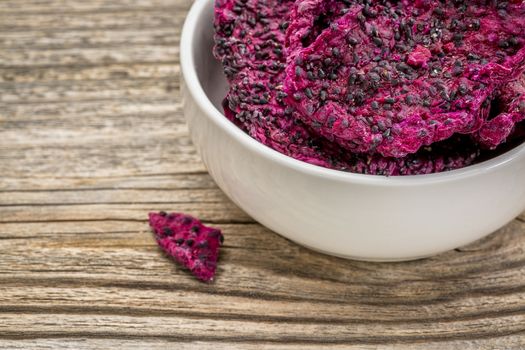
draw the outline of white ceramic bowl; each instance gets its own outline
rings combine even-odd
[[[220,64],[213,57],[213,0],[196,0],[185,22],[181,42],[181,59],[184,110],[193,141],[213,178],[221,189],[242,209],[260,223],[278,233],[300,244],[325,253],[353,259],[382,261],[406,260],[429,256],[470,243],[500,228],[525,210],[525,144],[491,160],[462,169],[439,174],[397,177],[387,177],[355,174],[318,167],[285,156],[257,142],[239,129],[223,116],[220,102],[225,95],[227,87]]]

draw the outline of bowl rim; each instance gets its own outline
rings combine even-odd
[[[396,176],[391,176],[351,173],[340,170],[331,169],[301,161],[281,153],[255,140],[227,119],[213,104],[204,91],[196,71],[193,50],[194,39],[198,32],[197,23],[207,6],[212,0],[195,0],[186,18],[182,29],[180,45],[180,56],[181,74],[187,89],[193,99],[212,122],[245,147],[263,157],[276,162],[281,165],[312,176],[347,182],[390,186],[409,185],[452,181],[467,178],[494,171],[525,155],[525,142],[498,156],[473,165],[458,169],[438,173],[428,174]]]

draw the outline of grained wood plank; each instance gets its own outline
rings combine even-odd
[[[203,171],[204,167],[190,142],[189,138],[177,138],[173,136],[147,143],[144,139],[136,139],[133,144],[125,143],[114,144],[95,141],[74,147],[66,148],[60,145],[42,148],[38,145],[12,148],[7,152],[5,147],[0,147],[0,164],[4,176],[13,177],[20,175],[27,175],[27,169],[31,169],[35,176],[44,176],[48,177],[53,174],[90,177],[94,168],[98,168],[97,176],[118,176],[124,174],[129,175],[182,173],[187,172]],[[54,159],[61,159],[60,164],[55,163]],[[24,167],[17,169],[16,164]],[[155,157],[147,158],[154,153]]]
[[[179,51],[178,47],[157,45],[137,45],[120,47],[117,49],[109,47],[103,48],[92,48],[44,50],[4,50],[0,51],[0,68],[13,67],[39,67],[54,66],[85,65],[125,63],[178,63]]]
[[[50,338],[34,340],[7,340],[2,343],[8,349],[25,349],[37,346],[41,349],[102,350],[109,348],[140,349],[146,349],[155,350],[176,348],[184,350],[190,349],[217,350],[234,350],[238,349],[247,350],[284,350],[297,349],[298,345],[290,344],[253,344],[229,342],[218,343],[193,340],[172,342],[164,339],[104,339],[82,338]],[[491,349],[522,350],[525,345],[525,337],[495,337],[490,339],[431,342],[423,344],[408,344],[372,345],[360,344],[356,345],[348,344],[301,344],[299,349],[308,350],[326,349],[369,350],[427,350],[460,349],[468,350]]]
[[[52,15],[36,13],[1,14],[0,30],[7,32],[15,32],[37,30],[45,32],[77,30],[107,30],[129,28],[134,28],[147,29],[165,27],[172,28],[176,26],[180,26],[185,16],[185,11],[189,6],[189,2],[185,1],[171,7],[164,8],[158,8],[153,11],[145,11],[140,8],[134,8],[133,6],[123,7],[115,11],[99,11],[80,13],[73,15],[66,14],[62,15],[58,12],[50,13]]]
[[[407,305],[401,303],[395,304],[377,304],[352,301],[345,303],[334,303],[304,299],[290,300],[276,298],[267,300],[238,294],[229,295],[218,291],[195,290],[190,293],[185,288],[156,288],[150,289],[126,288],[123,283],[104,287],[85,281],[86,285],[82,287],[69,287],[64,283],[57,282],[52,286],[53,279],[47,286],[42,280],[33,282],[29,286],[20,281],[3,281],[0,308],[5,311],[25,313],[37,312],[42,313],[65,313],[69,314],[98,313],[141,316],[158,316],[181,315],[196,318],[243,320],[250,320],[268,322],[286,322],[308,324],[324,324],[351,325],[357,323],[372,323],[385,326],[394,325],[398,323],[416,325],[420,323],[438,321],[443,323],[443,327],[458,327],[460,321],[469,320],[473,326],[483,318],[520,314],[524,312],[520,307],[525,297],[524,292],[495,296],[480,295],[471,299],[457,298],[436,303],[432,307],[432,311],[422,309],[421,305],[414,303]],[[48,306],[50,297],[58,301],[54,306]],[[147,268],[154,269],[159,267],[150,263]],[[78,274],[74,269],[66,269],[72,274]],[[94,273],[100,273],[94,266]],[[118,246],[125,249],[131,246]],[[222,305],[221,309],[217,309],[218,304]],[[107,260],[101,259],[101,265]],[[22,292],[20,286],[26,286]],[[493,310],[498,310],[497,316]]]
[[[109,47],[114,47],[126,45],[169,45],[173,46],[178,45],[180,34],[180,29],[178,25],[173,27],[146,29],[127,29],[115,30],[69,31],[47,32],[40,30],[3,33],[0,39],[0,48],[5,49],[31,49],[48,50],[64,48]]]
[[[110,114],[104,118],[93,118],[91,114],[78,120],[76,125],[65,124],[63,118],[55,117],[48,119],[44,118],[36,120],[18,120],[14,118],[7,120],[3,123],[4,130],[0,132],[1,139],[0,146],[12,149],[16,147],[24,148],[37,145],[55,147],[61,145],[66,145],[73,148],[98,142],[111,143],[132,143],[144,139],[144,135],[155,136],[166,139],[177,137],[187,137],[187,126],[180,117],[181,113],[180,106],[174,106],[174,111],[169,113],[149,113],[147,119],[142,118],[140,114],[120,115]],[[112,140],[117,133],[118,140]],[[19,132],[23,127],[24,133]]]
[[[147,96],[153,100],[165,98],[175,98],[178,94],[174,94],[173,91],[179,91],[179,81],[178,77],[166,77],[164,78],[144,79],[121,79],[99,80],[88,80],[64,82],[60,82],[60,84],[44,83],[20,84],[5,83],[1,86],[3,93],[0,97],[0,102],[7,103],[26,104],[45,103],[49,101],[55,101],[74,102],[86,100],[106,99],[131,99],[135,97]]]
[[[104,11],[120,11],[131,8],[137,10],[143,11],[148,10],[154,10],[158,11],[159,8],[177,8],[181,7],[186,8],[191,1],[185,0],[176,1],[170,0],[115,0],[111,1],[97,0],[83,1],[85,0],[55,0],[51,1],[47,0],[2,0],[2,5],[0,8],[0,14],[10,14],[29,13],[50,15],[54,17],[61,13],[84,12],[94,12],[96,13]]]
[[[74,127],[75,123],[82,123],[87,117],[94,123],[99,123],[113,116],[118,117],[122,115],[129,116],[135,116],[135,121],[138,122],[139,116],[144,115],[173,114],[180,113],[180,103],[174,103],[174,99],[164,100],[154,100],[142,98],[136,98],[132,100],[83,101],[79,101],[74,103],[62,102],[53,102],[33,104],[11,105],[5,105],[0,116],[2,124],[8,126],[10,121],[21,121],[38,123],[45,119],[48,120],[57,120],[57,126],[60,125],[64,127]],[[184,123],[180,114],[176,123]],[[75,116],[75,122],[71,122],[71,116]],[[6,132],[3,127],[2,132]]]
[[[179,66],[171,63],[131,63],[129,64],[103,64],[91,66],[87,65],[81,66],[69,66],[39,67],[29,67],[6,69],[0,69],[0,82],[14,82],[18,83],[47,82],[59,84],[63,81],[92,80],[105,80],[115,78],[164,78],[173,77],[178,79],[180,71]]]
[[[10,178],[4,177],[0,183],[0,192],[11,192],[15,191],[24,192],[46,192],[49,194],[58,191],[66,191],[79,192],[89,190],[99,190],[104,189],[108,190],[131,189],[139,190],[150,189],[166,189],[170,190],[179,189],[193,189],[214,188],[217,186],[206,172],[201,173],[180,174],[144,176],[134,175],[136,176],[98,177],[85,178],[52,176],[53,177],[18,177]]]
[[[192,212],[196,215],[201,216],[203,220],[214,221],[252,221],[244,213],[233,204],[228,202],[208,203],[200,203],[182,202],[184,203],[170,202],[172,203],[144,204],[113,204],[96,204],[48,206],[11,206],[2,208],[0,218],[0,223],[5,222],[38,222],[61,221],[92,221],[115,220],[144,220],[146,212],[158,210],[167,210]]]
[[[191,202],[214,203],[226,201],[226,196],[218,188],[204,189],[175,189],[174,190],[162,189],[158,190],[154,189],[139,190],[131,189],[121,189],[117,191],[108,189],[85,191],[81,193],[73,191],[54,191],[52,196],[45,192],[15,192],[17,191],[0,193],[0,206],[4,207],[29,206],[79,205],[86,204],[146,204],[151,203],[155,204],[185,202]]]
[[[430,340],[462,340],[468,333],[470,321],[458,321],[464,326],[457,330],[446,327],[442,330],[440,322],[435,322],[436,329],[428,328],[421,328],[416,325],[404,324],[385,326],[373,324],[354,324],[350,327],[346,325],[322,324],[311,325],[305,324],[251,321],[200,319],[178,316],[143,317],[99,314],[77,315],[51,313],[45,318],[35,314],[21,315],[7,312],[0,314],[0,330],[5,338],[9,338],[18,336],[22,338],[38,337],[45,333],[56,337],[70,334],[76,336],[98,337],[141,338],[158,338],[176,341],[197,339],[221,342],[255,343],[314,344],[318,342],[317,333],[321,332],[326,338],[326,343],[343,344],[349,342],[369,344],[388,344],[394,342],[416,343],[426,338]],[[492,336],[517,334],[525,329],[525,316],[516,315],[492,319],[480,319],[474,331],[470,331],[474,338],[478,338],[480,333],[488,330]],[[34,328],[19,330],[27,323],[32,324]],[[63,325],[75,325],[69,329]],[[212,332],[220,327],[221,332]]]

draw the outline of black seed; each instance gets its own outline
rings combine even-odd
[[[301,67],[297,66],[295,68],[295,73],[296,77],[300,77],[302,73],[302,71]]]
[[[396,65],[397,70],[404,73],[407,73],[411,71],[411,68],[405,63],[401,62]]]
[[[395,31],[394,35],[394,39],[397,41],[399,41],[401,39],[401,35],[400,35],[399,31]]]
[[[315,78],[312,72],[311,71],[307,71],[307,78],[310,80],[315,80]]]
[[[325,90],[321,90],[320,93],[320,99],[323,101],[325,101],[327,97],[327,92]]]
[[[379,105],[377,101],[373,101],[371,104],[371,108],[375,110],[379,109]]]
[[[190,239],[186,240],[186,245],[190,247],[193,246],[194,242],[194,241],[193,239]]]
[[[192,232],[197,233],[200,231],[200,227],[198,226],[193,226],[191,229]]]
[[[369,6],[365,6],[362,11],[365,16],[369,18],[375,18],[377,16],[377,12],[376,11],[369,8]]]
[[[499,47],[503,49],[505,49],[509,47],[509,42],[508,42],[504,40],[500,40],[498,44]]]
[[[509,4],[505,1],[499,1],[501,2],[497,2],[497,9],[506,9],[508,5]]]
[[[465,95],[468,91],[468,89],[467,85],[463,84],[459,84],[458,91],[461,95]]]
[[[160,216],[164,217],[168,214],[164,211],[160,211],[159,214]]]
[[[456,42],[460,42],[462,41],[464,37],[462,33],[454,33],[453,37],[451,38]]]
[[[353,37],[348,37],[347,40],[348,43],[355,46],[356,45],[360,42],[355,38]]]
[[[173,231],[168,227],[164,227],[162,230],[164,235],[168,236],[172,236],[173,235]]]
[[[177,245],[181,245],[184,241],[184,240],[183,238],[179,238],[175,240],[175,242]]]
[[[413,36],[412,29],[411,27],[406,27],[405,31],[405,35],[407,39],[411,40]]]
[[[386,110],[392,110],[392,105],[388,103],[386,103],[383,105],[383,109]]]
[[[435,12],[433,13],[439,16],[443,16],[445,13],[443,9],[438,7],[436,8],[435,8],[433,12]]]
[[[472,28],[475,30],[479,30],[480,28],[480,20],[478,19],[474,19],[472,23]]]
[[[312,115],[314,111],[314,107],[310,104],[309,103],[306,107],[306,113],[310,116]]]
[[[481,58],[477,55],[472,53],[468,53],[467,55],[467,59],[471,61],[479,60]]]
[[[332,48],[332,53],[335,57],[339,57],[340,53],[340,51],[337,47],[333,47],[335,48]]]
[[[332,128],[334,123],[336,119],[335,117],[331,116],[329,118],[328,116],[327,124],[328,128]]]
[[[381,39],[377,37],[374,37],[373,40],[374,44],[379,47],[382,47],[383,43]]]
[[[354,97],[354,101],[355,105],[359,106],[363,104],[364,100],[364,94],[361,92],[359,91],[355,93]]]
[[[294,93],[293,96],[294,100],[299,101],[303,98],[302,97],[299,93]]]
[[[386,103],[393,104],[397,101],[395,100],[397,99],[390,97],[386,98],[385,98],[384,102],[385,100]]]
[[[311,89],[310,88],[306,88],[305,90],[305,94],[308,98],[312,99],[313,98],[313,94]]]
[[[333,73],[332,72],[329,76],[330,80],[336,80],[337,78],[337,74]]]
[[[352,56],[353,60],[353,63],[356,64],[359,62],[359,57],[357,53],[355,52],[353,52]]]
[[[381,79],[379,75],[376,73],[372,72],[368,74],[368,75],[371,80],[371,81],[375,82],[379,82]]]
[[[509,42],[510,45],[515,46],[519,45],[519,42],[517,38],[515,37],[511,37],[513,38],[510,38],[508,42]]]

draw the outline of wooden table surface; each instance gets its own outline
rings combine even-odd
[[[422,261],[385,264],[348,261],[318,254],[296,245],[255,223],[220,192],[206,171],[188,137],[179,95],[179,38],[182,23],[191,4],[189,0],[1,0],[0,5],[0,348],[13,349],[44,348],[94,349],[121,348],[146,349],[258,349],[262,348],[297,349],[345,348],[350,349],[516,349],[525,348],[525,215],[480,242]],[[215,284],[201,284],[162,255],[147,227],[147,212],[154,210],[189,212],[224,230],[226,238]]]

